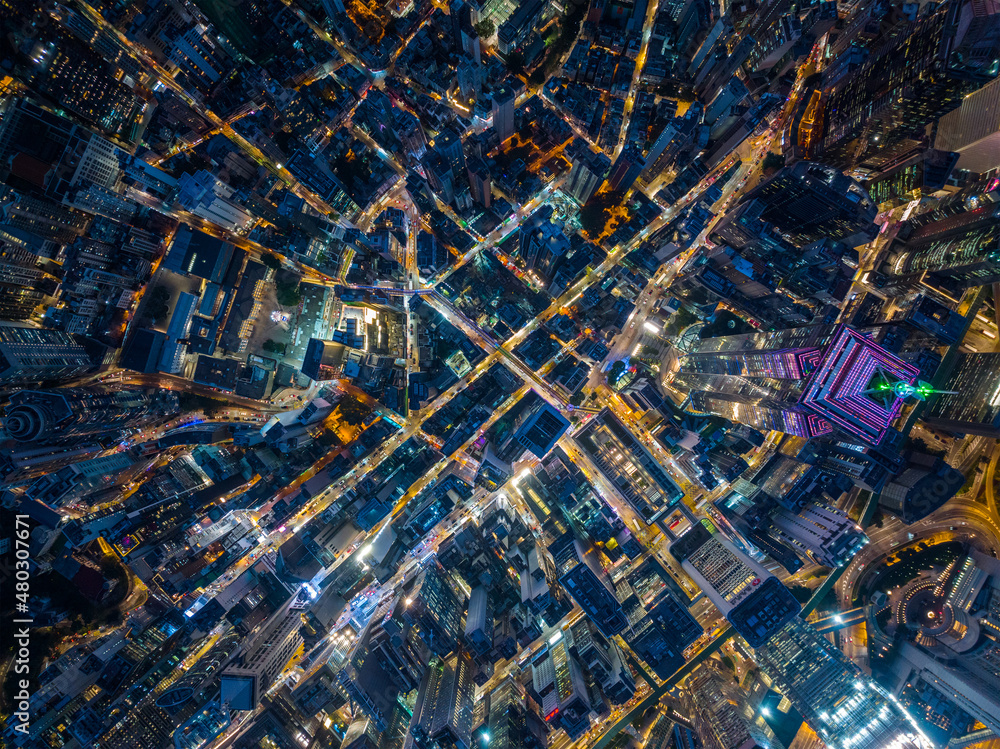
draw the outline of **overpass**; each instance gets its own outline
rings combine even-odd
[[[817,631],[821,633],[827,633],[855,625],[865,621],[865,611],[863,607],[858,607],[853,609],[828,616],[824,618],[812,622],[812,624]]]

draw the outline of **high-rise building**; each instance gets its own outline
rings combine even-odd
[[[724,679],[709,663],[705,663],[694,672],[687,683],[688,690],[694,710],[695,725],[706,749],[783,749],[783,745],[772,736],[768,737],[763,729],[757,724],[741,690],[733,687],[728,678]]]
[[[582,668],[570,652],[568,638],[560,631],[550,637],[547,643],[536,651],[530,662],[531,672],[531,683],[530,688],[533,699],[538,703],[542,717],[550,726],[563,728],[571,739],[577,739],[590,728],[590,716],[592,708],[592,701],[584,679]]]
[[[473,676],[475,666],[467,653],[458,652],[445,659],[438,659],[431,663],[425,674],[414,712],[411,730],[418,745],[433,742],[451,746],[471,746],[471,734],[473,718],[473,702],[475,687]]]
[[[879,507],[908,524],[920,521],[938,509],[958,493],[965,484],[965,474],[938,457],[921,453],[909,454],[905,469],[886,484],[879,495]]]
[[[547,206],[538,210],[520,230],[519,243],[519,254],[527,269],[538,269],[546,279],[550,279],[555,265],[570,250],[570,242],[563,232],[563,223],[551,220],[552,209]]]
[[[588,620],[581,620],[564,635],[572,639],[571,651],[581,664],[594,679],[607,699],[614,704],[624,704],[635,695],[636,684],[633,675],[624,661],[623,653],[614,639],[605,637]]]
[[[489,208],[492,201],[492,185],[490,172],[484,161],[476,156],[467,160],[466,167],[472,199],[485,208]]]
[[[775,430],[803,437],[818,437],[836,432],[850,439],[874,446],[883,441],[904,403],[894,388],[897,383],[913,384],[920,370],[906,363],[864,335],[848,327],[818,325],[794,329],[703,339],[684,359],[674,384],[689,389],[691,407],[701,412],[722,415],[731,421],[764,430]]]
[[[464,171],[466,162],[461,138],[452,128],[446,128],[435,139],[434,150],[441,155],[450,168],[454,180]]]
[[[248,640],[242,653],[238,654],[232,663],[222,671],[220,679],[221,697],[233,710],[254,710],[259,705],[264,694],[271,686],[303,641],[299,632],[302,622],[300,610],[287,603]]]
[[[934,286],[944,286],[950,290],[960,291],[965,288],[997,282],[1000,277],[1000,208],[989,203],[974,209],[926,223],[910,231],[905,224],[903,230],[909,236],[894,243],[880,269],[888,278],[886,289],[908,289],[922,282]]]
[[[798,453],[798,460],[818,466],[827,472],[847,476],[857,485],[866,490],[877,492],[904,464],[895,439],[886,439],[879,446],[859,445],[854,442],[823,438],[809,440]]]
[[[463,635],[462,620],[465,609],[465,600],[459,598],[453,590],[443,567],[436,560],[422,571],[406,594],[401,612],[402,619],[412,628],[416,630],[430,652],[443,657],[455,650]]]
[[[934,148],[959,153],[958,168],[980,173],[988,172],[1000,166],[1000,79],[996,79],[981,88],[966,96],[958,108],[942,117],[939,121]]]
[[[105,391],[83,388],[68,388],[47,391],[22,390],[12,395],[4,411],[4,425],[9,436],[20,442],[44,441],[75,438],[119,432],[124,429],[157,420],[168,418],[178,411],[177,395],[169,391],[143,391],[139,390]]]
[[[784,585],[761,565],[736,549],[730,542],[717,534],[713,535],[702,524],[698,524],[671,545],[670,552],[743,638],[754,647],[759,647],[775,636],[779,630],[799,613],[801,607]]]
[[[964,96],[996,76],[1000,35],[997,31],[1000,20],[996,13],[985,11],[973,0],[946,3],[910,24],[902,24],[874,48],[863,66],[834,89],[824,107],[826,117],[822,153],[839,164],[850,164],[867,151],[878,151],[920,133],[924,127],[960,105]]]
[[[793,547],[809,554],[817,563],[833,568],[839,567],[851,560],[869,540],[859,526],[850,519],[845,512],[815,500],[797,513],[780,507],[770,518],[770,529],[777,538]]]
[[[338,675],[339,683],[346,693],[375,724],[380,731],[389,727],[398,694],[418,689],[431,654],[425,643],[401,616],[405,604],[405,596],[401,593],[381,603],[358,636],[349,661]]]
[[[526,723],[525,697],[523,686],[512,676],[507,675],[489,694],[488,739],[489,746],[498,749],[518,749],[539,744],[528,729]]]
[[[586,204],[602,183],[611,165],[610,159],[602,152],[594,152],[587,149],[575,160],[566,183],[565,191],[575,199],[581,206]]]
[[[75,114],[102,131],[113,135],[125,128],[136,115],[140,107],[140,100],[128,85],[114,75],[114,68],[110,71],[108,62],[85,46],[65,38],[53,54],[45,56],[39,67],[36,86],[61,107]]]
[[[959,155],[955,152],[932,149],[928,149],[907,159],[883,172],[877,177],[866,182],[865,187],[877,205],[888,204],[895,205],[933,195],[944,189],[959,159]]]
[[[934,395],[923,416],[923,420],[930,426],[962,434],[975,434],[990,437],[1000,437],[1000,353],[960,353],[949,376],[940,389],[945,392]]]
[[[515,111],[516,95],[513,89],[507,85],[503,85],[493,92],[492,105],[492,125],[497,134],[498,139],[502,144],[515,133]]]
[[[919,722],[926,725],[941,745],[948,739],[936,732],[942,728],[952,735],[961,736],[974,719],[994,731],[1000,731],[1000,644],[994,635],[1000,626],[1000,613],[995,602],[1000,592],[1000,564],[992,557],[972,549],[967,554],[954,560],[934,578],[918,577],[903,585],[892,596],[893,610],[888,621],[879,621],[869,612],[868,622],[873,631],[873,644],[878,643],[880,654],[878,665],[881,682],[897,684],[899,700],[907,704]],[[914,702],[912,688],[921,683],[930,687],[932,698]],[[965,716],[955,718],[956,725],[950,727],[942,715],[956,712],[942,708],[949,703],[964,712]],[[871,603],[870,610],[887,602],[884,597]]]
[[[111,142],[64,118],[49,112],[25,99],[19,99],[6,114],[0,129],[0,177],[13,186],[74,206],[78,197],[85,199],[90,188],[107,191],[115,195],[121,179],[121,161],[127,155]],[[82,210],[88,210],[88,205],[81,205]]]
[[[641,150],[635,144],[629,144],[620,152],[607,176],[609,186],[612,190],[621,191],[626,191],[633,185],[645,166],[645,161],[642,156]]]
[[[163,1],[141,15],[131,33],[148,49],[160,63],[177,68],[185,83],[191,84],[203,94],[207,94],[234,66],[234,56],[227,43],[214,33],[209,21],[194,4]]]
[[[769,226],[794,246],[801,247],[825,238],[840,241],[851,247],[865,243],[875,236],[877,229],[873,222],[878,208],[861,184],[831,167],[814,162],[802,161],[782,169],[772,177],[746,194],[737,207],[727,213],[710,234],[713,242],[739,249],[759,239]]]
[[[71,335],[61,331],[23,327],[0,327],[0,383],[7,385],[29,384],[50,380],[64,380],[83,374],[94,365],[83,346],[79,345]]]
[[[326,381],[336,379],[342,371],[347,349],[342,343],[336,341],[311,338],[308,343],[303,359],[301,372],[315,381]]]
[[[665,590],[659,598],[649,609],[648,615],[635,622],[622,634],[631,648],[661,679],[667,679],[685,663],[684,650],[703,634],[703,628],[683,604]]]
[[[169,688],[157,697],[156,704],[171,714],[177,713],[197,695],[201,689],[205,688],[218,671],[223,668],[239,647],[242,635],[234,628],[223,634],[201,658],[185,672],[183,676],[172,683]]]
[[[915,749],[930,746],[908,714],[836,647],[810,625],[794,617],[786,626],[763,647],[755,647],[755,657],[760,667],[817,733],[827,746],[842,746],[851,749],[888,749],[892,747],[911,747]]]
[[[554,407],[546,401],[540,398],[535,404],[527,409],[520,417],[512,433],[515,441],[523,447],[539,458],[543,458],[570,426],[570,422]]]
[[[456,75],[459,91],[464,101],[474,101],[478,98],[482,88],[482,67],[479,62],[468,56],[462,56],[456,68]]]

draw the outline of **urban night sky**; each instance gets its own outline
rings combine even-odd
[[[25,749],[1000,749],[1000,1],[990,0],[16,0],[0,1],[0,746]]]

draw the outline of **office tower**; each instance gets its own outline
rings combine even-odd
[[[770,519],[770,530],[780,540],[795,548],[807,553],[818,563],[833,568],[837,568],[847,563],[867,544],[868,540],[861,528],[849,518],[845,512],[815,500],[797,513],[781,507]]]
[[[164,0],[139,17],[131,33],[145,48],[150,50],[159,63],[178,68],[183,80],[205,95],[234,67],[234,61],[227,43],[218,37],[209,21],[193,3],[169,2]]]
[[[888,278],[886,288],[906,290],[920,283],[933,286],[943,286],[947,290],[959,293],[964,289],[1000,281],[1000,207],[988,204],[960,214],[948,216],[916,227],[912,231],[904,224],[903,235],[906,239],[896,239],[880,269]]]
[[[475,666],[467,653],[460,652],[444,659],[437,659],[429,665],[418,696],[411,725],[411,731],[418,746],[437,742],[441,745],[454,746],[470,746],[473,714],[473,700],[475,688],[473,677]]]
[[[430,651],[415,629],[402,616],[403,607],[407,605],[405,595],[400,593],[383,601],[373,613],[368,622],[358,635],[348,662],[338,675],[339,683],[346,693],[375,724],[379,731],[388,729],[399,693],[407,693],[418,688],[431,655]]]
[[[784,585],[761,565],[736,549],[730,542],[717,534],[713,535],[702,524],[696,524],[683,536],[672,543],[670,552],[743,638],[753,647],[759,647],[773,637],[779,630],[799,613],[801,607]]]
[[[540,397],[537,402],[520,415],[512,434],[515,441],[524,448],[539,458],[544,457],[569,427],[570,423],[558,410]]]
[[[411,160],[419,160],[425,155],[427,146],[426,136],[417,118],[404,112],[400,116],[401,122],[397,127],[397,134],[404,154]]]
[[[704,115],[704,123],[711,125],[721,119],[725,119],[733,108],[743,102],[749,94],[746,86],[740,78],[734,76],[723,88],[706,107]]]
[[[865,243],[875,236],[876,228],[874,223],[877,207],[861,184],[831,167],[813,162],[802,161],[783,169],[745,195],[738,206],[729,212],[711,233],[712,241],[738,249],[758,240],[770,226],[787,241],[798,247],[824,239],[840,241],[850,247]]]
[[[993,438],[1000,437],[1000,353],[959,353],[951,372],[941,387],[941,391],[955,391],[933,395],[922,417],[928,425],[961,434],[974,434]]]
[[[535,30],[541,27],[541,23],[550,6],[543,0],[521,0],[516,9],[507,20],[498,25],[497,32],[498,49],[505,58],[516,50],[519,50],[528,43]]]
[[[485,655],[491,648],[493,643],[494,619],[489,600],[489,591],[481,585],[471,589],[465,625],[464,638],[465,643],[473,653],[479,656]]]
[[[451,166],[444,156],[435,149],[430,149],[423,160],[423,166],[427,176],[427,180],[433,190],[444,203],[451,203],[455,197],[455,182]]]
[[[72,336],[61,331],[22,327],[0,327],[0,385],[14,385],[34,383],[51,380],[65,380],[82,374],[90,369],[93,365],[83,346],[79,345]]]
[[[48,199],[0,185],[0,211],[7,227],[29,233],[54,243],[69,243],[84,233],[94,217],[79,210]],[[55,252],[45,254],[54,258]]]
[[[605,476],[622,494],[645,523],[651,524],[663,516],[683,498],[684,492],[663,468],[642,442],[608,409],[604,409],[581,430],[574,438]]]
[[[585,682],[581,666],[569,651],[569,639],[559,630],[534,654],[530,661],[531,673],[530,694],[540,708],[541,715],[550,726],[563,728],[572,741],[578,738],[590,728],[590,715],[592,708],[592,701]]]
[[[462,56],[456,68],[456,76],[460,95],[464,101],[476,101],[482,89],[482,67],[479,62],[468,56]]]
[[[341,745],[341,749],[378,749],[380,745],[381,733],[372,720],[366,717],[357,717],[350,723],[344,735]]]
[[[746,702],[746,694],[738,687],[733,686],[728,676],[724,677],[716,671],[710,661],[698,667],[687,682],[687,691],[693,706],[693,719],[704,746],[708,749],[783,749],[783,745],[772,736],[767,736],[764,730],[754,720],[753,712]]]
[[[487,166],[479,157],[472,157],[466,162],[466,166],[472,199],[477,203],[485,208],[489,208],[492,201],[492,191],[491,176]]]
[[[570,195],[582,206],[587,203],[603,182],[611,164],[610,159],[602,152],[596,153],[586,148],[574,162],[565,186],[565,191]]]
[[[567,531],[548,547],[559,573],[559,582],[605,636],[610,637],[620,633],[629,623],[607,575],[595,559],[595,553]]]
[[[468,22],[475,23],[477,19],[472,19],[473,9],[465,0],[452,0],[448,5],[448,14],[451,22],[453,42],[456,49],[461,49],[461,28],[464,23]]]
[[[755,38],[745,34],[738,34],[739,42],[727,51],[727,43],[721,43],[717,50],[721,54],[714,57],[699,70],[695,78],[695,89],[701,100],[710,101],[748,59],[756,44]]]
[[[938,457],[921,453],[910,453],[905,469],[886,484],[879,495],[879,508],[897,517],[908,525],[923,519],[938,509],[958,493],[965,484],[965,475]]]
[[[30,318],[37,307],[42,304],[46,296],[55,292],[58,286],[58,280],[39,266],[38,257],[22,245],[9,240],[13,239],[13,232],[21,233],[16,229],[8,229],[0,225],[0,320],[24,320]]]
[[[463,635],[462,620],[465,609],[465,601],[454,592],[443,567],[436,560],[420,572],[413,585],[407,592],[401,615],[404,621],[418,632],[430,652],[442,657],[454,651]]]
[[[567,254],[570,248],[570,243],[564,232],[562,222],[551,221],[552,209],[548,205],[537,211],[520,230],[518,252],[528,270],[538,269],[545,278],[551,278],[555,264]]]
[[[684,359],[674,384],[688,388],[692,407],[700,412],[716,414],[761,430],[775,430],[803,437],[815,437],[836,433],[866,444],[878,446],[901,411],[903,401],[894,390],[895,383],[914,384],[919,371],[860,333],[844,325],[834,327],[819,325],[787,330],[703,339]]]
[[[794,617],[784,628],[763,647],[755,646],[755,657],[760,667],[817,733],[827,746],[845,746],[851,749],[888,749],[892,747],[924,747],[928,745],[907,713],[836,647],[810,625]]]
[[[881,205],[887,203],[895,205],[933,195],[944,189],[959,159],[959,153],[934,149],[927,149],[891,167],[865,183],[865,187],[875,203]]]
[[[935,149],[959,153],[958,168],[984,174],[1000,166],[1000,79],[996,79],[981,88],[966,96],[958,108],[942,117],[939,122],[935,142]]]
[[[316,381],[326,381],[333,380],[340,376],[343,370],[343,364],[348,350],[343,344],[336,341],[311,338],[305,352],[301,369],[301,373]]]
[[[508,85],[503,85],[494,91],[492,101],[492,125],[497,134],[499,142],[503,143],[513,135],[515,130],[515,111],[516,95],[513,89]]]
[[[235,710],[254,710],[259,705],[264,694],[274,683],[280,673],[303,641],[299,632],[302,622],[300,610],[291,604],[286,604],[250,637],[241,653],[221,672],[220,683],[222,700]]]
[[[441,132],[435,140],[434,148],[444,159],[451,170],[453,180],[465,170],[465,157],[461,137],[453,129],[449,128]]]
[[[177,395],[169,391],[143,391],[139,390],[105,391],[82,388],[68,388],[42,391],[24,390],[14,393],[4,411],[4,425],[9,436],[20,442],[70,439],[112,433],[119,438],[123,429],[169,418],[179,410]]]
[[[495,749],[520,749],[524,747],[545,746],[528,730],[526,716],[524,687],[512,676],[508,674],[489,694],[488,702],[489,710],[487,734],[489,746]]]
[[[913,24],[908,24],[873,48],[865,65],[833,90],[825,106],[826,122],[821,153],[840,164],[849,164],[859,160],[865,152],[891,146],[908,137],[920,137],[925,126],[959,106],[964,96],[995,77],[1000,36],[997,32],[1000,19],[995,13],[985,11],[973,0],[943,4],[934,12],[925,14]]]

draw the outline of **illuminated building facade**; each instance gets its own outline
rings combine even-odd
[[[864,444],[879,445],[900,412],[903,401],[891,387],[895,382],[915,383],[919,371],[860,333],[844,325],[803,327],[798,329],[704,339],[684,360],[674,383],[689,389],[691,406],[699,411],[723,416],[734,422],[804,437],[817,437],[837,432]]]
[[[828,746],[856,749],[920,748],[930,746],[913,721],[903,708],[812,626],[795,617],[764,646],[755,648],[755,658],[764,673],[788,699]]]
[[[963,434],[975,434],[990,437],[1000,437],[1000,353],[961,353],[950,375],[941,390],[954,392],[938,393],[929,404],[923,418],[931,426]]]
[[[531,694],[541,709],[542,716],[551,726],[563,728],[571,739],[577,739],[590,728],[591,701],[581,666],[570,653],[569,642],[560,630],[534,655],[531,661]]]
[[[889,279],[885,288],[907,288],[921,282],[954,290],[983,285],[1000,281],[1000,209],[992,202],[972,210],[925,224],[913,230],[905,241],[894,246],[881,270]]]

